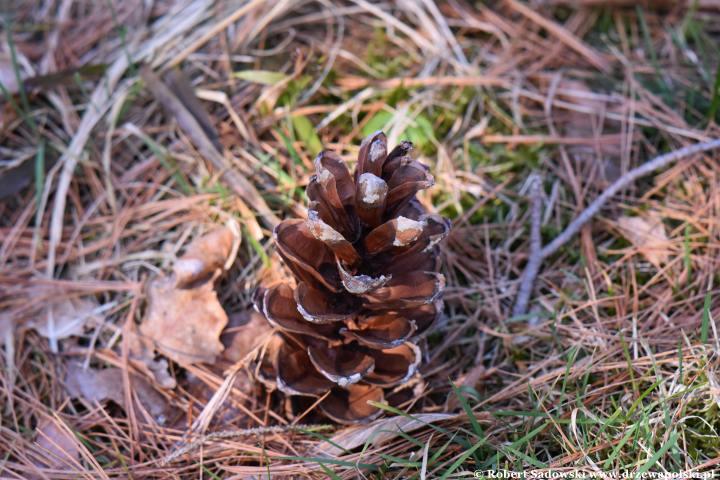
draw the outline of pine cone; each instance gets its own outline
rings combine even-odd
[[[279,253],[295,277],[296,285],[280,284],[262,291],[257,306],[278,332],[266,349],[256,367],[256,375],[266,383],[271,383],[286,394],[319,397],[329,393],[319,404],[319,409],[327,416],[340,423],[358,423],[376,418],[381,411],[368,404],[369,400],[381,402],[387,389],[407,383],[414,375],[421,360],[421,352],[414,340],[431,326],[442,310],[443,275],[439,273],[438,242],[448,234],[450,225],[443,217],[428,214],[415,197],[416,192],[434,185],[434,180],[426,167],[408,156],[413,144],[404,141],[388,154],[385,133],[377,132],[362,142],[354,177],[336,154],[325,150],[315,160],[316,174],[311,179],[306,191],[310,201],[307,219],[285,220],[274,229],[274,237]]]

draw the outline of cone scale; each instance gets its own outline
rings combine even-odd
[[[443,277],[439,272],[438,242],[448,235],[450,225],[446,219],[427,212],[415,197],[418,191],[431,187],[435,182],[426,167],[409,156],[413,144],[403,142],[388,153],[386,137],[381,131],[363,140],[354,175],[336,154],[324,150],[314,161],[316,173],[310,180],[306,192],[310,200],[307,219],[289,219],[280,223],[273,232],[278,253],[294,276],[295,282],[274,285],[259,292],[257,307],[277,332],[263,351],[254,369],[259,379],[289,395],[324,397],[318,407],[326,416],[340,423],[359,423],[375,419],[381,412],[367,401],[383,402],[387,392],[406,383],[417,374],[422,352],[415,342],[435,321],[442,310]]]

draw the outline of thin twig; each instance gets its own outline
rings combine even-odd
[[[699,153],[720,148],[720,138],[710,141],[700,143],[679,149],[659,156],[624,174],[611,185],[584,210],[576,219],[572,221],[560,235],[542,249],[541,255],[544,259],[553,254],[579,232],[583,225],[598,213],[604,204],[615,194],[640,178],[683,158]]]
[[[265,427],[220,431],[203,435],[197,438],[174,451],[161,461],[161,465],[167,465],[183,455],[192,451],[198,448],[208,441],[252,436],[256,437],[271,434],[279,434],[288,432],[309,431],[316,431],[332,429],[333,427],[329,425],[310,425],[300,424],[298,425],[285,425]]]
[[[513,316],[524,315],[527,311],[530,296],[538,273],[543,261],[556,252],[576,235],[584,225],[596,215],[604,205],[614,194],[630,185],[638,179],[684,158],[699,153],[720,148],[720,139],[711,140],[682,148],[659,156],[627,172],[615,181],[568,225],[563,232],[541,250],[536,260],[531,256],[521,276],[521,281],[515,306],[513,310]],[[524,299],[525,294],[528,298]]]
[[[542,217],[542,180],[539,174],[534,173],[530,181],[531,219],[530,242],[530,249],[527,263],[521,278],[520,286],[513,311],[513,316],[517,316],[526,313],[533,287],[534,281],[539,271],[543,258],[541,257],[542,243],[541,233]]]

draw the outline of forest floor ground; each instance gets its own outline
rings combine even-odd
[[[720,136],[720,1],[539,0],[535,1],[354,1],[61,0],[18,3],[7,13],[0,42],[0,77],[5,95],[0,107],[0,466],[2,478],[454,478],[502,470],[547,475],[629,476],[711,473],[720,467],[720,334],[720,154],[695,154],[642,178],[616,194],[573,239],[543,262],[525,314],[512,316],[520,276],[530,254],[531,179],[540,178],[541,238],[546,245],[614,180],[657,155]],[[441,248],[447,285],[443,321],[421,342],[426,356],[414,398],[369,427],[338,428],[251,382],[242,368],[257,339],[247,329],[253,289],[279,272],[270,229],[277,219],[303,214],[313,157],[324,147],[353,163],[362,137],[381,128],[392,145],[409,138],[437,181],[420,199],[426,206],[452,219],[453,231]],[[217,226],[235,221],[241,226],[236,262],[217,284],[218,299],[231,318],[224,354],[199,362],[183,363],[138,345],[138,326],[147,315],[147,280],[167,273],[190,242]],[[198,123],[168,108],[167,98],[178,100]]]

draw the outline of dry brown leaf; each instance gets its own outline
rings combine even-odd
[[[162,388],[173,389],[177,384],[175,379],[169,372],[168,360],[161,358],[155,360],[154,346],[151,340],[140,335],[137,330],[137,325],[133,322],[127,322],[123,331],[123,341],[128,342],[128,348],[130,359],[138,361],[137,366],[156,381]]]
[[[85,326],[90,319],[98,319],[98,305],[92,300],[81,298],[66,298],[51,304],[46,308],[45,313],[38,318],[30,321],[28,325],[36,330],[41,335],[49,339],[52,348],[55,352],[58,340],[72,336],[82,334]]]
[[[223,357],[228,360],[234,362],[238,362],[244,358],[259,345],[263,343],[272,330],[272,328],[262,314],[252,310],[247,310],[230,315],[229,322],[220,338],[225,348],[223,353]]]
[[[618,227],[625,238],[630,241],[647,260],[658,268],[669,260],[670,255],[669,240],[662,219],[656,214],[650,214],[640,217],[621,216],[617,220]]]
[[[182,257],[175,263],[173,276],[152,279],[147,285],[148,308],[146,316],[140,327],[141,335],[152,342],[155,349],[181,365],[203,362],[214,363],[216,358],[224,349],[219,337],[228,322],[228,318],[217,297],[214,287],[214,282],[224,270],[230,267],[234,261],[240,242],[239,224],[230,221],[227,226],[214,230],[193,242]]]
[[[173,267],[177,284],[183,286],[211,278],[218,269],[227,270],[235,260],[240,241],[240,235],[239,228],[235,222],[226,227],[218,228],[201,237],[190,245],[184,254],[175,263]]]
[[[376,446],[395,438],[401,432],[407,433],[427,425],[427,424],[456,417],[456,414],[435,413],[416,414],[411,417],[400,416],[383,418],[366,425],[355,426],[344,429],[337,433],[328,441],[321,444],[318,448],[319,453],[331,456],[337,456],[345,450],[351,450],[366,444]]]
[[[78,441],[68,428],[63,428],[63,426],[58,424],[59,420],[49,418],[41,420],[36,428],[36,434],[35,441],[42,449],[43,454],[42,459],[42,464],[37,464],[38,467],[42,467],[54,470],[77,470],[82,466],[79,464],[80,454],[80,448],[78,445]]]
[[[182,365],[201,362],[213,363],[224,347],[218,338],[228,322],[228,318],[217,297],[214,287],[214,277],[197,287],[184,289],[178,288],[173,277],[154,279],[148,285],[147,292],[149,305],[147,315],[140,327],[141,334],[153,340],[157,350]]]
[[[126,409],[126,402],[123,383],[123,372],[118,368],[109,368],[100,370],[91,368],[85,369],[80,363],[69,363],[65,379],[65,386],[71,397],[84,399],[91,403],[111,400]],[[166,422],[169,411],[169,406],[165,400],[146,380],[133,374],[130,378],[130,386],[143,406],[153,417],[157,423],[162,425]]]

